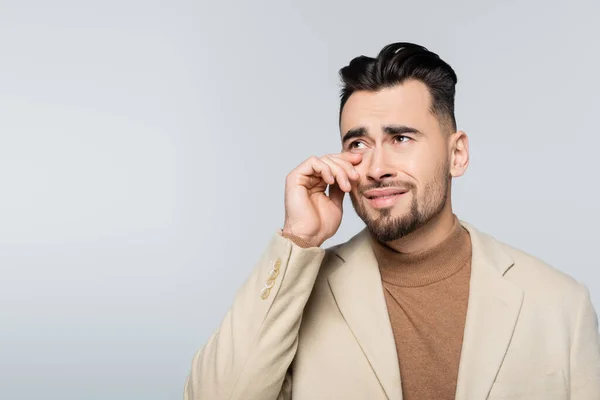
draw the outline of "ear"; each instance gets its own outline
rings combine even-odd
[[[467,169],[469,164],[469,142],[468,137],[464,131],[458,131],[451,135],[450,152],[451,150],[450,159],[450,173],[452,177],[459,177],[463,175]]]

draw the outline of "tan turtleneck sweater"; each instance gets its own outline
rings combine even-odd
[[[467,307],[471,266],[471,243],[469,234],[455,217],[455,224],[450,234],[439,244],[423,252],[407,254],[397,252],[389,247],[373,240],[373,249],[380,268],[386,302],[397,349],[404,400],[450,400],[455,398],[458,371]]]

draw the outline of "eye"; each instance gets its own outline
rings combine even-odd
[[[394,137],[394,139],[402,143],[402,142],[406,142],[410,140],[411,140],[411,138],[407,136],[403,135],[398,135]]]
[[[350,149],[359,149],[358,145],[364,145],[364,143],[360,141],[355,141],[351,143],[350,143],[348,147]]]

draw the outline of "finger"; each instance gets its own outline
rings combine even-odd
[[[360,178],[360,174],[359,173],[356,169],[353,164],[345,160],[337,155],[332,155],[328,157],[330,158],[343,167],[346,171],[348,175],[351,180],[356,181]]]
[[[341,210],[343,209],[343,201],[345,194],[345,192],[341,190],[337,184],[334,184],[329,186],[329,197],[332,202]]]
[[[345,151],[340,153],[334,154],[332,155],[338,158],[339,158],[351,163],[351,164],[355,165],[361,162],[363,157],[362,153],[354,153],[349,151]]]
[[[298,174],[308,179],[309,182],[313,182],[315,177],[319,177],[328,184],[332,184],[335,183],[335,179],[334,174],[331,169],[329,165],[320,159],[313,156],[303,162],[297,169]]]
[[[352,186],[359,182],[360,178],[360,174],[352,164],[333,155],[334,156],[327,156],[327,160],[338,165],[343,168],[349,180],[350,186],[350,191],[352,188]]]
[[[351,185],[350,180],[346,171],[343,167],[328,156],[325,156],[320,159],[323,161],[329,166],[335,177],[336,181],[339,185],[340,189],[348,193],[352,189]]]

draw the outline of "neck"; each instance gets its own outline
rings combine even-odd
[[[389,247],[401,253],[409,254],[421,252],[431,248],[442,242],[451,232],[454,226],[455,218],[451,205],[448,201],[442,211],[431,220],[411,233],[401,238],[384,243]]]

